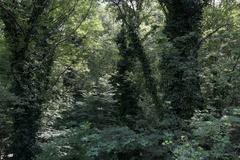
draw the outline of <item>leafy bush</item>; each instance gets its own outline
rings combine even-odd
[[[37,156],[37,160],[85,160],[87,159],[85,146],[81,143],[81,140],[83,136],[87,133],[89,128],[89,124],[84,124],[77,128],[66,131],[61,132],[59,131],[54,134],[58,136],[54,136],[53,132],[53,137],[49,139],[46,143],[41,144],[42,152]]]
[[[233,139],[234,133],[230,131],[236,127],[235,125],[238,121],[238,128],[240,119],[239,114],[239,110],[237,111],[231,112],[227,115],[225,115],[219,118],[214,117],[212,113],[207,112],[203,113],[199,112],[193,118],[190,126],[192,129],[192,137],[185,137],[180,144],[176,147],[174,151],[174,155],[177,160],[201,160],[210,159],[231,160],[235,160],[239,159],[239,150],[240,144],[235,144]]]
[[[154,155],[153,151],[155,146],[156,148],[163,137],[158,131],[147,132],[143,131],[142,133],[138,133],[132,130],[127,127],[122,127],[118,126],[120,127],[105,128],[104,130],[98,132],[98,133],[87,136],[82,139],[88,146],[87,156],[97,159],[106,160],[119,159],[123,157],[130,159],[142,159],[147,158],[144,156],[148,155],[148,159],[149,158]]]

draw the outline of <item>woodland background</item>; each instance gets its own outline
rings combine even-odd
[[[235,0],[94,0],[0,0],[0,159],[9,160],[185,160],[240,160],[240,154],[240,2]]]

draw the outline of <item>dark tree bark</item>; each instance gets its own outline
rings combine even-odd
[[[132,24],[134,25],[129,26],[128,29],[128,33],[129,35],[131,52],[134,54],[141,63],[142,71],[143,71],[143,75],[145,79],[145,84],[147,91],[150,95],[154,104],[155,104],[156,108],[160,115],[160,113],[162,109],[160,100],[158,96],[157,85],[157,84],[153,76],[153,74],[150,63],[146,54],[143,47],[139,34],[139,27],[137,27],[137,25]]]
[[[190,118],[193,114],[195,109],[201,109],[203,106],[203,99],[201,93],[199,75],[200,69],[198,59],[198,50],[200,46],[201,32],[201,24],[203,13],[203,8],[206,2],[199,0],[200,1],[192,0],[159,0],[163,4],[167,11],[166,16],[166,24],[164,32],[169,39],[169,41],[172,45],[173,49],[169,50],[169,52],[162,55],[162,63],[161,67],[162,71],[162,86],[164,94],[164,101],[169,103],[172,108],[173,112],[182,118],[186,119]]]
[[[152,99],[153,103],[155,104],[156,110],[160,113],[162,109],[160,100],[158,96],[157,84],[154,78],[150,63],[147,56],[142,43],[140,36],[140,29],[141,21],[140,14],[142,10],[143,2],[143,0],[137,0],[136,2],[135,0],[136,6],[134,7],[129,7],[128,10],[128,15],[127,30],[129,38],[129,45],[132,50],[131,50],[138,60],[140,61],[143,73],[143,75],[145,79],[145,84],[147,91]]]
[[[127,35],[126,31],[125,24],[122,24],[122,27],[120,32],[117,37],[116,41],[117,47],[118,45],[119,52],[121,59],[118,63],[117,69],[117,73],[113,78],[113,85],[116,89],[115,98],[117,100],[119,108],[120,114],[121,119],[125,122],[128,123],[129,127],[132,127],[134,124],[134,122],[130,122],[130,121],[133,117],[137,116],[138,112],[139,112],[138,101],[139,96],[133,81],[131,80],[130,79],[129,75],[133,70],[134,60],[135,58],[133,54],[131,53],[127,43]],[[130,119],[126,117],[131,116]]]
[[[146,89],[150,96],[151,96],[152,100],[156,107],[157,111],[161,111],[161,105],[159,97],[158,98],[157,84],[153,76],[153,74],[150,63],[144,49],[139,33],[141,21],[140,17],[140,13],[142,10],[143,1],[141,0],[137,0],[139,1],[131,1],[131,4],[128,3],[128,1],[123,1],[114,4],[118,7],[119,17],[125,27],[125,45],[127,52],[128,55],[131,56],[134,61],[138,60],[140,61],[143,73],[143,77],[145,78],[145,82]],[[123,64],[128,65],[130,64],[128,62],[124,62],[125,60],[124,61],[120,63]],[[130,66],[136,64],[131,62]]]
[[[46,14],[49,2],[48,0],[37,0],[28,5],[32,8],[31,11],[28,7],[19,5],[20,2],[14,2],[8,3],[0,2],[0,16],[5,25],[5,35],[8,42],[11,53],[11,71],[12,77],[11,92],[18,97],[18,101],[9,105],[12,109],[13,128],[12,143],[9,149],[9,154],[13,154],[12,160],[30,160],[34,159],[37,149],[36,141],[37,135],[40,125],[40,121],[42,110],[42,105],[46,100],[47,95],[46,94],[49,87],[49,78],[53,64],[54,56],[54,47],[49,43],[51,34],[51,27],[47,26],[51,22]],[[45,19],[47,23],[41,21]]]

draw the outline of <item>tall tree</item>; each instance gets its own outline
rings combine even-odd
[[[153,102],[157,108],[158,112],[160,109],[160,102],[157,93],[156,83],[153,74],[150,63],[147,56],[143,46],[142,41],[140,37],[140,31],[141,19],[140,14],[142,10],[144,0],[133,1],[127,0],[123,0],[125,1],[112,1],[118,9],[119,19],[121,20],[122,24],[122,34],[124,29],[125,45],[126,50],[128,55],[129,53],[129,57],[132,57],[132,60],[135,60],[135,63],[131,62],[131,66],[135,64],[136,60],[140,60],[141,66],[145,80],[145,84],[147,91],[151,97]],[[124,63],[128,66],[129,64]]]
[[[139,96],[133,81],[130,79],[129,74],[134,71],[133,70],[134,61],[135,57],[133,55],[130,51],[128,46],[126,28],[124,22],[121,27],[121,30],[118,35],[116,39],[116,43],[118,47],[119,53],[121,57],[121,59],[118,63],[117,69],[117,73],[113,78],[113,83],[117,91],[115,97],[117,101],[119,106],[120,116],[124,122],[125,121],[129,121],[129,119],[127,120],[127,116],[131,116],[133,117],[137,115],[139,110],[138,101]],[[128,123],[132,126],[134,125],[128,122]]]
[[[12,109],[13,127],[12,143],[8,153],[13,155],[12,160],[29,160],[34,159],[37,149],[36,141],[37,135],[40,125],[40,121],[43,103],[46,101],[46,94],[49,88],[50,76],[55,56],[56,40],[53,36],[56,33],[66,20],[65,14],[61,15],[57,18],[52,17],[51,13],[55,10],[50,8],[55,4],[51,1],[47,0],[36,0],[34,1],[0,1],[0,16],[5,26],[5,34],[11,53],[11,57],[10,61],[11,65],[11,75],[12,77],[11,92],[18,97],[18,101],[10,105]]]
[[[136,56],[136,58],[140,61],[142,70],[143,71],[143,75],[145,79],[145,84],[147,91],[151,97],[153,102],[156,106],[156,110],[160,112],[161,108],[161,105],[159,97],[158,98],[157,84],[153,76],[153,72],[151,68],[151,66],[146,53],[143,46],[142,41],[140,37],[140,31],[141,19],[140,15],[142,10],[143,10],[143,5],[144,1],[142,0],[138,0],[136,1],[131,1],[131,5],[127,7],[127,16],[125,16],[127,21],[125,21],[127,27],[127,31],[129,39],[129,46],[131,49],[132,54]]]
[[[200,69],[198,59],[198,50],[200,46],[201,40],[201,24],[203,13],[203,8],[207,1],[199,0],[200,1],[192,0],[159,0],[160,3],[164,8],[166,15],[166,24],[164,32],[169,39],[169,42],[173,45],[169,52],[162,55],[162,63],[161,67],[162,71],[162,86],[164,93],[164,101],[170,103],[173,110],[179,117],[184,118],[190,118],[193,114],[195,109],[200,109],[203,105],[203,101],[201,93],[199,73]]]

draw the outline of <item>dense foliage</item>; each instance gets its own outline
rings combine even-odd
[[[0,160],[236,160],[240,159],[240,23],[240,0],[234,0],[4,0],[0,0]]]

